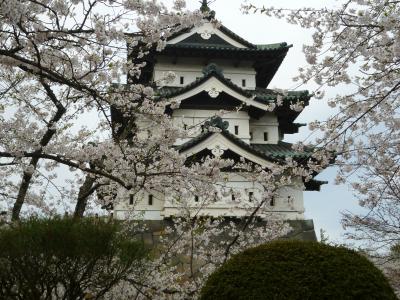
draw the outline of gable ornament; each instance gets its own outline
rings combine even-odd
[[[215,87],[212,87],[206,90],[206,91],[211,98],[217,98],[222,91],[223,90]]]
[[[212,151],[210,152],[215,156],[213,157],[220,158],[222,156],[227,149],[227,147],[226,146],[218,145],[219,144],[206,148]]]

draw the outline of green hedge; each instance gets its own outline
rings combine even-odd
[[[373,299],[381,300],[392,299],[397,299],[387,280],[380,271],[366,258],[353,251],[343,247],[336,247],[314,242],[292,241],[277,241],[247,250],[233,257],[219,269],[211,275],[202,290],[201,295],[201,300],[216,299],[282,299],[286,300],[295,299],[333,299],[337,300],[348,299],[360,299],[364,300]]]
[[[146,255],[142,244],[126,236],[121,235],[119,225],[115,223],[110,223],[97,219],[87,219],[77,220],[66,218],[64,219],[30,219],[0,230],[0,299],[77,299],[101,297],[132,272],[137,272],[140,265],[140,260]]]

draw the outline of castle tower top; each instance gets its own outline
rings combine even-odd
[[[199,3],[201,3],[200,11],[203,13],[207,13],[210,12],[210,9],[208,5],[210,2],[207,0],[203,0]]]

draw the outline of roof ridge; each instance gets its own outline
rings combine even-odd
[[[221,24],[218,28],[219,29],[224,33],[231,37],[232,38],[237,40],[241,43],[251,48],[256,48],[256,45],[248,41],[231,30],[225,26]]]
[[[287,42],[280,42],[278,43],[259,44],[255,44],[256,48],[259,49],[273,49],[278,48],[287,47],[289,48],[293,46],[292,44],[288,45]]]
[[[188,44],[182,43],[178,43],[174,44],[167,44],[166,48],[167,47],[174,48],[199,49],[220,50],[227,50],[241,52],[256,52],[276,51],[284,49],[289,48],[285,43],[280,44],[280,46],[278,47],[261,48],[255,47],[243,48],[239,48],[234,46],[230,46],[214,44],[206,44],[186,43]]]

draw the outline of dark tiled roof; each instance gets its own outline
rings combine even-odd
[[[197,87],[208,80],[210,78],[214,76],[226,85],[245,97],[249,97],[256,96],[254,100],[261,103],[266,104],[273,102],[277,99],[278,92],[270,89],[257,88],[253,90],[244,89],[235,84],[231,81],[225,78],[222,72],[216,68],[210,68],[204,72],[205,74],[204,76],[199,78],[191,83],[183,87],[163,87],[158,90],[159,96],[168,98],[180,95],[192,89]],[[283,98],[284,101],[293,101],[303,99],[308,100],[311,96],[308,91],[289,91]]]
[[[181,152],[187,150],[200,143],[206,139],[214,133],[212,132],[206,131],[184,143],[176,147]]]
[[[296,151],[292,149],[292,144],[280,141],[278,144],[252,144],[251,146],[255,149],[272,157],[279,158],[283,159],[287,157],[300,158],[306,158],[310,156],[312,152],[308,151],[302,152]]]
[[[274,50],[287,48],[291,48],[292,46],[293,45],[289,45],[285,42],[280,42],[282,43],[263,44],[261,44],[255,45],[258,50]]]
[[[254,44],[248,41],[237,34],[225,26],[221,24],[218,28],[219,30],[234,40],[243,45],[251,49],[255,50],[259,50],[263,51],[268,50],[273,50],[280,49],[283,47],[288,47],[287,43],[283,42],[282,43],[278,43],[259,45]],[[182,34],[189,32],[193,27],[188,28],[184,29],[183,30],[174,34],[170,37],[167,39],[169,40],[173,39]],[[223,50],[223,49],[217,47],[218,49]]]
[[[307,158],[312,154],[309,151],[303,152],[296,151],[292,149],[292,144],[284,142],[278,142],[278,144],[248,144],[239,138],[224,129],[221,133],[222,135],[240,147],[262,158],[273,161],[278,162],[283,162],[286,157],[292,157],[296,159]],[[178,147],[179,151],[184,151],[189,149],[200,143],[206,139],[215,132],[207,132],[209,131],[203,133],[183,144]]]
[[[304,183],[307,191],[320,191],[322,185],[329,183],[326,181],[322,181],[314,179],[312,179],[307,182]]]
[[[175,44],[168,44],[165,49],[188,49],[211,50],[224,51],[231,52],[235,52],[239,54],[242,53],[260,53],[273,51],[286,50],[291,47],[291,46],[286,43],[282,43],[265,45],[257,45],[253,48],[240,48],[226,45],[208,44],[198,43],[200,44],[192,43],[179,43]]]
[[[305,152],[300,152],[292,149],[292,144],[284,142],[278,142],[278,144],[248,144],[226,130],[222,130],[221,134],[228,139],[240,147],[264,159],[277,163],[284,163],[285,157],[291,157],[297,161],[311,157],[312,150],[308,148]],[[181,152],[187,150],[195,146],[205,140],[209,137],[215,133],[207,131],[202,133],[196,137],[181,145],[176,148]],[[312,179],[304,183],[307,191],[320,191],[321,186],[329,182],[324,181],[320,181],[315,179]]]
[[[254,48],[239,48],[217,44],[211,45],[199,43],[200,44],[191,43],[187,44],[183,43],[179,43],[175,44],[168,44],[163,51],[159,54],[164,56],[175,57],[198,57],[216,59],[235,59],[248,60],[253,62],[257,73],[256,76],[257,85],[264,88],[267,87],[277,71],[291,46],[284,43],[265,45],[261,45]],[[153,54],[158,55],[155,51]]]
[[[243,38],[232,31],[228,28],[223,25],[221,25],[218,29],[222,32],[224,33],[234,40],[252,49],[257,50],[265,51],[282,49],[291,47],[291,45],[289,45],[285,42],[269,44],[263,44],[261,45],[253,44]]]
[[[222,25],[218,28],[219,30],[238,42],[248,47],[253,48],[257,47],[257,46],[249,42],[232,31],[223,25]]]
[[[254,91],[254,93],[257,97],[258,99],[267,101],[276,100],[279,93],[277,91],[269,89],[257,88]],[[302,90],[300,91],[288,91],[286,95],[284,95],[284,100],[298,100],[303,98],[308,99],[312,96],[311,95],[307,90]]]

